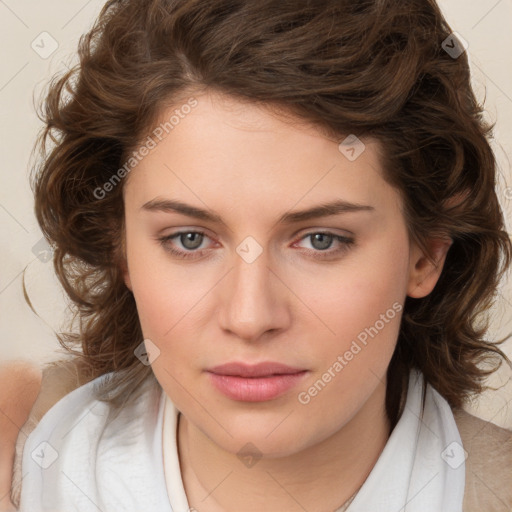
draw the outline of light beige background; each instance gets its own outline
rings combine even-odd
[[[42,237],[33,213],[32,196],[28,182],[29,158],[36,135],[41,126],[33,106],[33,96],[38,97],[46,81],[54,72],[64,69],[74,61],[73,55],[80,35],[90,27],[104,2],[100,0],[47,0],[43,2],[24,0],[0,0],[0,45],[2,58],[0,72],[1,146],[0,228],[2,247],[0,254],[0,361],[21,358],[42,362],[54,359],[59,346],[54,334],[68,314],[66,301],[54,276],[51,263],[46,261],[39,244]],[[497,122],[494,147],[500,166],[500,195],[510,231],[512,212],[512,177],[510,161],[512,152],[512,0],[479,0],[475,3],[464,0],[441,0],[440,4],[453,28],[467,41],[476,93],[485,103],[488,117]],[[489,380],[489,384],[500,389],[483,395],[468,408],[471,412],[500,425],[512,428],[512,372],[505,367]],[[512,287],[510,281],[502,284],[499,305],[493,311],[493,321],[490,337],[496,339],[512,331]],[[22,289],[22,273],[24,269],[30,298],[41,319],[33,314],[24,300]],[[512,359],[512,339],[503,347]],[[53,43],[59,47],[48,57],[43,52],[50,52]]]

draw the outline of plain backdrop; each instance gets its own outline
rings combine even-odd
[[[30,154],[41,124],[35,113],[33,98],[37,99],[50,76],[72,64],[79,36],[90,28],[104,2],[100,0],[47,0],[42,2],[25,0],[0,0],[0,106],[1,112],[0,141],[1,155],[0,220],[1,246],[0,259],[0,361],[25,358],[42,363],[59,357],[61,352],[54,331],[59,332],[63,321],[69,316],[65,299],[53,272],[51,261],[33,212],[33,200],[28,179]],[[440,4],[452,28],[467,41],[475,92],[485,105],[488,118],[496,122],[494,147],[499,163],[499,193],[510,231],[512,212],[512,175],[510,161],[512,154],[512,0],[479,0],[475,3],[464,0],[441,0]],[[499,425],[512,428],[512,372],[505,366],[488,380],[488,384],[499,389],[485,393],[466,407],[470,412]],[[509,280],[500,287],[500,299],[494,311],[489,339],[498,339],[512,332],[512,286]],[[23,299],[22,276],[24,269],[26,286],[33,305],[39,316],[34,314]],[[501,347],[512,359],[512,339]]]

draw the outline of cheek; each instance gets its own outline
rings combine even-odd
[[[197,279],[191,280],[191,274],[195,274],[192,266],[182,266],[172,263],[171,258],[161,246],[158,241],[152,240],[136,222],[128,223],[126,245],[128,268],[133,293],[137,306],[138,313],[144,336],[151,339],[160,340],[171,334],[174,325],[187,315],[188,311],[198,303],[207,291],[207,284],[204,279]]]
[[[373,262],[367,265],[358,272],[353,272],[347,280],[346,285],[349,295],[344,294],[344,306],[342,316],[352,327],[351,334],[353,338],[364,332],[369,328],[376,325],[379,331],[384,331],[382,322],[387,326],[396,322],[392,322],[395,318],[397,309],[402,308],[405,297],[407,277],[407,266],[405,261],[387,258],[384,253],[379,262]],[[385,328],[391,336],[390,329]]]
[[[321,315],[322,322],[330,328],[321,330],[324,334],[320,336],[315,331],[315,339],[321,339],[312,352],[314,373],[301,389],[296,399],[312,417],[323,417],[325,409],[332,411],[332,417],[326,429],[346,421],[361,407],[385,378],[388,365],[394,351],[398,337],[408,274],[408,248],[407,237],[397,235],[389,238],[392,242],[381,240],[371,248],[358,252],[357,256],[341,265],[336,275],[324,281],[323,292],[308,298]],[[301,290],[314,289],[310,280]]]
[[[395,347],[399,331],[408,274],[408,247],[407,238],[398,234],[389,242],[383,241],[375,246],[374,250],[363,251],[340,270],[336,282],[324,287],[325,292],[323,300],[319,295],[316,302],[318,310],[324,313],[323,319],[333,332],[324,335],[316,355],[315,375],[302,387],[298,400],[312,416],[323,415],[322,411],[331,410],[333,415],[333,423],[345,421],[366,401],[380,383],[384,382],[386,372]]]
[[[173,361],[192,359],[195,348],[195,344],[190,341],[198,338],[198,334],[204,327],[204,318],[201,314],[201,305],[208,291],[207,287],[203,289],[191,282],[177,277],[170,282],[169,278],[162,275],[154,275],[154,269],[150,272],[142,272],[139,276],[140,280],[136,280],[134,284],[134,294],[142,330],[145,339],[149,338],[157,345],[166,364],[173,365]]]
[[[201,319],[196,317],[201,298],[208,290],[201,290],[182,277],[184,273],[177,272],[170,277],[168,267],[166,275],[164,268],[148,265],[146,260],[146,264],[134,269],[133,289],[144,339],[149,339],[158,349],[158,356],[151,364],[153,372],[160,383],[175,402],[180,404],[187,399],[186,393],[182,396],[181,387],[190,381],[190,371],[198,365],[196,354],[198,347],[192,340],[198,339],[198,331],[202,330]]]
[[[296,279],[294,288],[298,296],[303,297],[314,315],[325,340],[332,340],[328,345],[323,345],[327,350],[342,349],[361,333],[363,338],[365,330],[376,324],[384,337],[390,337],[395,342],[400,318],[399,314],[405,299],[408,277],[408,245],[406,237],[396,233],[395,237],[388,237],[377,240],[368,247],[362,248],[326,272],[321,271],[315,275],[301,275],[301,280]],[[386,329],[381,326],[384,320]]]

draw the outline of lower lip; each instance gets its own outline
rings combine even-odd
[[[282,395],[297,385],[306,375],[307,371],[303,371],[298,373],[290,374],[273,375],[268,377],[248,378],[237,376],[231,376],[209,373],[210,378],[215,388],[229,398],[234,400],[250,402],[260,402],[274,399]]]

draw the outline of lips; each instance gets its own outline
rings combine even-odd
[[[297,385],[304,378],[308,371],[300,368],[296,368],[274,362],[266,362],[253,365],[235,362],[224,364],[207,370],[211,382],[216,390],[232,400],[247,402],[262,402],[278,398]]]
[[[265,362],[253,365],[242,363],[233,362],[217,366],[209,370],[210,372],[218,375],[235,376],[250,378],[267,377],[274,375],[286,375],[295,374],[304,371],[305,369],[295,368],[276,362]]]

